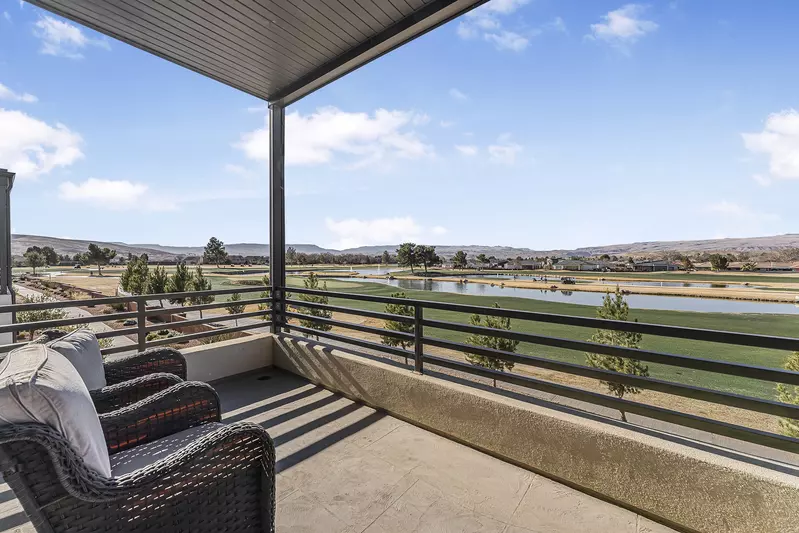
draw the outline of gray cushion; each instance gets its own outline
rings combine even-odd
[[[111,473],[107,447],[98,416],[88,390],[74,366],[62,355],[44,345],[30,345],[11,352],[0,364],[0,424],[39,423],[48,425],[61,433],[88,467],[109,478]]]
[[[49,346],[63,355],[71,362],[78,372],[89,390],[101,389],[107,385],[106,381],[102,356],[99,343],[94,333],[87,329],[80,329],[69,333],[63,337],[50,342]]]
[[[120,477],[147,466],[176,452],[203,436],[225,426],[220,423],[209,423],[204,425],[188,429],[146,444],[142,444],[115,454],[111,456],[111,471],[114,477]]]

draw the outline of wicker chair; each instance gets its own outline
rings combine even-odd
[[[98,413],[107,413],[139,401],[186,379],[187,372],[185,359],[180,352],[171,348],[159,347],[149,349],[135,354],[117,357],[104,363],[104,368],[107,386],[90,392]],[[66,334],[60,330],[46,330],[31,343],[42,344],[58,339]]]
[[[46,425],[32,423],[0,426],[0,469],[38,532],[104,532],[159,531],[182,532],[255,531],[274,532],[275,500],[275,456],[273,441],[262,427],[249,423],[219,424],[220,412],[218,396],[210,386],[196,382],[183,382],[115,412],[99,415],[111,459],[113,477],[107,478],[88,468],[59,432]],[[122,463],[120,458],[143,449],[143,454],[165,449],[162,443],[184,430],[202,431],[201,435],[168,454],[139,468],[118,474],[114,465]]]

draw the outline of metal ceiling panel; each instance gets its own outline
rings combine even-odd
[[[28,0],[35,5],[267,101],[287,105],[378,57],[481,4],[487,0]]]

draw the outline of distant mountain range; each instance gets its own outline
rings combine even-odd
[[[558,256],[588,256],[605,254],[616,255],[634,254],[638,255],[663,253],[668,251],[691,252],[735,251],[762,252],[790,248],[799,248],[799,233],[773,236],[683,241],[656,241],[555,250],[538,250],[501,246],[462,245],[458,246],[445,245],[437,246],[438,255],[449,258],[462,249],[471,257],[482,253],[499,258],[525,257],[551,255]],[[180,256],[203,255],[203,246],[164,246],[156,244],[133,244],[56,238],[52,237],[14,234],[12,238],[12,255],[20,256],[31,246],[51,246],[57,253],[72,255],[85,252],[89,244],[93,242],[101,246],[116,249],[118,254],[126,255],[130,253],[138,256],[145,252],[152,260],[170,260]],[[299,252],[310,253],[322,253],[327,252],[335,254],[352,253],[379,255],[384,251],[395,252],[398,244],[366,246],[342,250],[326,249],[313,244],[289,244]],[[234,243],[225,245],[227,252],[233,255],[248,255],[265,256],[269,254],[269,245],[256,243]]]

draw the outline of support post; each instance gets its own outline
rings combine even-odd
[[[285,192],[284,188],[285,178],[285,107],[276,103],[269,106],[270,150],[269,164],[270,168],[269,212],[270,218],[270,277],[272,301],[272,333],[280,333],[285,319],[285,298],[284,289],[286,280],[285,275]]]
[[[145,329],[146,327],[146,297],[142,296],[141,298],[137,298],[135,302],[137,307],[137,348],[140,353],[146,349],[146,339],[147,333]]]
[[[423,354],[424,350],[423,337],[423,328],[422,324],[423,318],[423,307],[416,303],[414,310],[415,310],[414,319],[414,336],[415,366],[414,370],[419,373],[423,373]]]
[[[0,305],[6,305],[16,303],[11,281],[12,270],[10,204],[10,196],[16,174],[0,167]],[[0,315],[0,324],[4,325],[16,323],[16,311]],[[0,334],[0,343],[9,344],[17,342],[17,331],[6,334]]]

